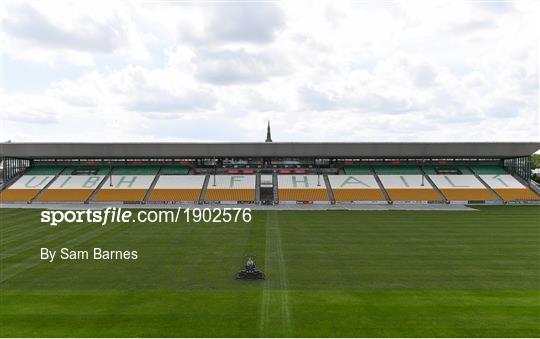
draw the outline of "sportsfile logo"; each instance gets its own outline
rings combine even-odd
[[[114,207],[108,207],[101,210],[94,209],[78,210],[45,210],[41,212],[41,222],[53,226],[57,226],[62,223],[86,223],[97,224],[103,226],[113,223],[128,223],[132,222],[147,223],[177,223],[181,222],[208,223],[222,223],[241,222],[248,223],[252,220],[251,209],[247,208],[191,208],[171,210],[139,210],[135,211]]]

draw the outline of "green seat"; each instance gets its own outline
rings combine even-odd
[[[370,166],[364,165],[362,166],[349,166],[344,168],[346,174],[359,174],[357,175],[371,174]]]
[[[427,165],[423,167],[424,172],[429,175],[444,174],[449,174],[447,173],[441,173],[441,171],[456,170],[460,172],[462,174],[472,174],[472,173],[467,166],[463,165]]]
[[[426,165],[422,167],[424,171],[427,175],[433,175],[437,174],[437,168],[441,166],[430,165]]]
[[[468,167],[468,166],[463,165],[459,165],[455,167],[458,167],[456,168],[460,170],[462,174],[473,174],[473,173]]]
[[[97,176],[98,175],[106,175],[110,172],[110,167],[104,166],[68,166],[63,170],[62,175],[73,175],[78,171],[95,171]]]
[[[189,171],[189,167],[183,166],[163,166],[162,169],[161,174],[164,175],[187,175]]]
[[[63,166],[42,166],[38,165],[31,168],[30,169],[26,174],[29,175],[56,175],[60,173],[64,168]]]
[[[474,165],[476,166],[471,166],[474,172],[480,175],[481,174],[508,174],[503,167],[495,165]]]
[[[378,166],[374,166],[374,169],[377,174],[382,175],[389,175],[416,174],[421,174],[420,169],[418,166],[414,165],[380,165]]]
[[[159,171],[160,167],[156,166],[115,166],[112,173],[114,175],[156,175]]]

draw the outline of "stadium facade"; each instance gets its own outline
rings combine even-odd
[[[108,202],[139,203],[332,203],[464,203],[502,203],[536,201],[540,200],[539,190],[530,181],[531,155],[540,149],[540,142],[476,143],[290,143],[272,142],[269,129],[265,143],[1,143],[1,153],[3,168],[3,183],[0,198],[1,202],[74,202],[85,203]]]

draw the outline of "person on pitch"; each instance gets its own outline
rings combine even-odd
[[[254,262],[251,257],[247,260],[247,261],[245,265],[246,270],[250,272],[255,270],[255,266]]]

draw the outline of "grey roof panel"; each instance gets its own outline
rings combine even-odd
[[[271,143],[0,143],[0,156],[6,156],[32,159],[43,158],[193,158],[226,157],[305,157],[366,158],[443,157],[463,157],[467,158],[482,157],[505,158],[530,155],[540,149],[540,142],[502,142],[424,143],[402,142],[376,143],[299,143],[290,142],[286,143],[275,142]]]

